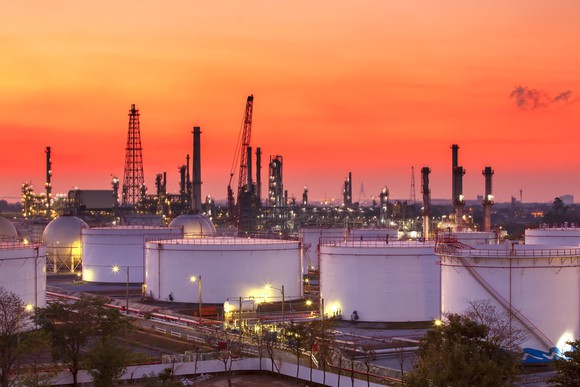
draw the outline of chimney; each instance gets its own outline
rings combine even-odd
[[[196,126],[193,129],[193,180],[192,201],[191,205],[192,209],[195,213],[199,213],[201,210],[201,186],[202,182],[201,177],[201,166],[200,143],[200,133],[201,135],[200,127]]]
[[[490,166],[486,166],[482,173],[485,177],[485,194],[483,202],[483,231],[491,231],[491,207],[494,203],[492,191],[492,176],[494,172]]]
[[[458,166],[458,153],[459,147],[457,144],[453,144],[451,148],[452,148],[452,190],[451,197],[452,201],[451,201],[453,210],[455,207],[455,202],[457,197],[456,186],[457,185],[455,171]]]
[[[247,192],[252,192],[253,181],[252,176],[252,147],[248,147],[247,150]]]
[[[261,148],[257,146],[256,155],[256,196],[259,204],[260,202],[261,204]]]
[[[455,209],[455,215],[457,227],[457,231],[461,231],[463,228],[463,211],[465,204],[462,187],[462,178],[466,171],[460,165],[454,169],[454,183],[455,181],[454,190],[456,195],[453,202]]]
[[[46,190],[46,214],[47,218],[51,219],[51,190],[52,192],[51,181],[52,172],[51,170],[52,166],[51,157],[51,148],[47,146],[45,151],[46,155],[46,182],[45,186]]]
[[[431,171],[428,167],[423,167],[421,170],[421,191],[423,195],[423,213],[422,211],[423,219],[423,236],[424,240],[428,240],[430,232],[430,225],[429,221],[431,200],[429,184],[429,175]]]

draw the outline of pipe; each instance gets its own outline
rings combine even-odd
[[[196,212],[201,212],[201,186],[202,182],[201,177],[201,165],[200,142],[200,133],[201,135],[200,127],[196,126],[193,129],[193,181],[192,204],[192,209]]]

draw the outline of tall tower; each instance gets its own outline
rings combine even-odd
[[[51,215],[52,188],[51,184],[52,170],[51,151],[51,147],[46,147],[45,154],[46,152],[46,181],[45,185],[46,191],[46,217],[50,219]]]
[[[122,196],[122,201],[123,205],[133,206],[139,202],[141,192],[141,188],[144,184],[144,177],[142,155],[142,149],[140,135],[139,110],[135,109],[135,104],[132,104],[129,113],[128,140],[127,140],[123,187]]]
[[[429,221],[431,202],[431,195],[429,185],[429,175],[431,171],[428,167],[423,167],[421,170],[421,190],[423,197],[423,212],[422,210],[423,218],[423,237],[425,240],[429,240],[430,229],[430,225]]]
[[[416,194],[415,181],[415,177],[414,166],[411,166],[411,177],[410,196],[410,203],[415,203],[416,201]]]
[[[485,194],[483,202],[483,213],[484,211],[483,220],[483,231],[491,231],[491,207],[494,203],[492,191],[492,176],[494,172],[490,166],[486,166],[482,173],[485,177]]]
[[[201,203],[202,199],[201,194],[201,187],[202,183],[201,176],[201,157],[200,136],[201,132],[200,127],[196,126],[193,129],[193,181],[192,200],[192,204],[191,206],[195,213],[201,212]]]

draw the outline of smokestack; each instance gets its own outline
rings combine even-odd
[[[349,172],[349,197],[350,205],[352,205],[352,197],[353,199],[352,192],[352,185],[353,187],[352,180],[352,174],[353,173]]]
[[[428,167],[423,167],[421,170],[421,190],[423,197],[423,237],[425,240],[429,240],[430,229],[430,225],[429,221],[431,200],[429,184],[429,175],[431,171]]]
[[[201,210],[201,186],[202,182],[201,177],[201,165],[200,142],[200,133],[201,135],[200,127],[196,126],[193,129],[193,180],[192,201],[191,206],[194,212],[199,213]]]
[[[457,230],[460,231],[463,229],[463,211],[465,204],[462,187],[462,178],[466,171],[460,165],[454,169],[454,175],[453,173],[455,183],[454,188],[456,195],[454,199],[455,214],[457,227]]]
[[[248,192],[252,192],[253,179],[252,178],[252,147],[248,147],[247,150],[247,190]]]
[[[51,190],[52,192],[51,181],[52,172],[51,170],[52,166],[51,157],[51,148],[47,146],[45,151],[46,155],[46,182],[45,186],[46,190],[46,214],[49,219],[51,216]]]
[[[485,177],[485,194],[483,202],[483,231],[491,231],[491,207],[494,203],[492,191],[492,176],[494,172],[490,166],[486,166],[482,173]]]
[[[256,155],[256,194],[258,202],[259,203],[261,203],[261,148],[257,146]]]
[[[458,153],[459,147],[457,144],[453,144],[451,148],[452,150],[452,192],[451,196],[452,202],[452,207],[454,210],[455,206],[455,202],[457,197],[456,186],[457,185],[455,171],[458,166]]]

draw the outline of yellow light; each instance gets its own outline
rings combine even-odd
[[[442,321],[438,319],[434,321],[434,325],[438,327],[442,325]]]
[[[193,283],[196,282],[197,279],[195,275],[191,275],[193,276],[190,276],[189,281]]]
[[[119,272],[119,267],[118,265],[114,265],[112,269],[113,272],[115,273]]]
[[[306,300],[306,304],[307,306],[311,306],[312,305],[312,301],[310,300]]]
[[[31,304],[27,304],[25,307],[25,309],[27,312],[31,312],[34,308],[35,307]]]

